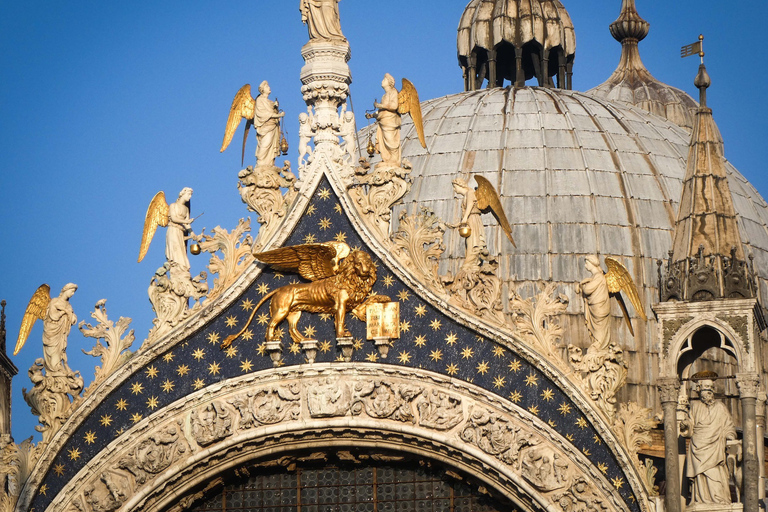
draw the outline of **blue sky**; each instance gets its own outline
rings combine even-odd
[[[136,263],[145,210],[152,196],[161,189],[172,199],[185,186],[193,187],[192,215],[205,214],[194,227],[234,229],[239,218],[250,216],[236,190],[239,155],[237,148],[218,153],[232,96],[244,84],[268,80],[285,113],[291,151],[287,158],[296,163],[297,115],[305,109],[300,90],[301,46],[308,40],[295,1],[204,2],[199,0],[110,2],[1,1],[0,6],[0,141],[0,218],[5,226],[0,262],[0,298],[7,300],[9,350],[13,348],[26,304],[39,284],[48,283],[56,293],[69,281],[81,287],[71,301],[80,320],[89,321],[96,300],[106,298],[110,318],[133,317],[138,348],[151,326],[153,314],[145,292],[155,269],[163,263],[163,234],[159,233],[144,262]],[[705,33],[708,70],[714,82],[707,96],[724,138],[727,157],[765,196],[768,186],[760,151],[767,137],[764,94],[768,76],[761,50],[768,5],[764,0],[741,0],[736,10],[713,0],[637,1],[640,14],[652,24],[649,37],[640,44],[643,61],[656,78],[691,93],[699,59],[679,59],[679,48]],[[343,29],[352,47],[352,96],[360,128],[366,123],[362,115],[381,94],[380,81],[385,72],[412,80],[424,100],[462,91],[462,80],[456,57],[456,27],[467,0],[388,0],[385,4],[368,0],[343,0],[340,5]],[[584,91],[604,81],[617,65],[621,46],[609,36],[608,25],[619,15],[620,0],[564,0],[576,27],[577,45],[573,88]],[[25,371],[41,353],[41,324],[36,326],[22,352],[14,360],[21,372],[14,381],[13,432],[17,442],[32,434],[36,422],[22,398],[21,387],[31,387]],[[88,384],[98,360],[80,354],[94,345],[74,328],[69,339],[70,366],[81,371]],[[193,273],[203,269],[208,259],[192,257]],[[246,154],[252,157],[255,143],[253,136]]]

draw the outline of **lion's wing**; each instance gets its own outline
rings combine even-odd
[[[297,272],[306,279],[313,281],[335,276],[334,260],[337,255],[337,249],[333,246],[322,244],[307,244],[298,246],[291,246],[264,252],[255,255],[256,259],[269,265],[276,270],[292,272]]]

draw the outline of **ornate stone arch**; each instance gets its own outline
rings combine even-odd
[[[680,359],[690,352],[697,349],[693,345],[695,335],[703,329],[710,328],[720,335],[720,343],[717,347],[734,357],[740,366],[747,360],[747,356],[744,352],[744,341],[731,325],[714,315],[703,315],[693,319],[681,327],[670,341],[669,348],[669,357],[665,359],[661,371],[661,377],[670,377],[678,375],[678,366]]]
[[[54,498],[46,510],[69,511],[96,510],[161,512],[224,472],[255,460],[279,456],[319,446],[341,449],[355,446],[390,450],[436,460],[456,469],[515,501],[525,511],[560,509],[563,503],[601,503],[605,510],[629,510],[612,484],[584,454],[580,452],[545,422],[478,387],[420,369],[360,365],[355,368],[324,364],[312,366],[276,369],[219,383],[178,401],[142,420],[103,449]]]

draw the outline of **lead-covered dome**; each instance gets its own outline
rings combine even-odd
[[[423,149],[409,120],[403,123],[404,155],[412,164],[412,187],[392,216],[394,232],[402,209],[413,215],[427,207],[446,223],[459,224],[462,214],[462,200],[453,190],[452,179],[480,175],[489,180],[499,193],[512,227],[517,248],[512,247],[490,213],[482,216],[490,255],[499,256],[498,274],[504,282],[501,297],[506,315],[510,314],[509,295],[515,292],[527,297],[538,293],[541,282],[554,282],[569,299],[567,329],[570,343],[589,345],[581,301],[575,285],[589,274],[584,269],[585,255],[615,256],[629,268],[647,311],[659,300],[657,261],[668,258],[689,151],[690,134],[675,124],[637,108],[612,103],[585,93],[528,87],[465,92],[422,103],[428,151]],[[765,302],[768,273],[768,204],[729,162],[726,166],[746,255],[753,255],[755,268],[760,270],[761,299]],[[656,368],[655,321],[638,322],[634,339],[620,325],[621,312],[614,303],[615,335],[627,352],[631,372],[624,398],[653,406],[654,389],[647,375],[632,374],[639,369]],[[456,230],[448,228],[444,238],[445,248],[440,260],[440,275],[457,271],[465,255],[465,241]]]
[[[526,80],[536,77],[539,85],[554,85],[552,77],[557,76],[557,87],[569,89],[576,44],[574,28],[570,17],[560,0],[472,0],[466,7],[459,24],[457,41],[459,62],[465,73],[465,90],[474,90],[481,87],[485,79],[490,87],[502,86],[505,79],[518,86],[523,86]]]

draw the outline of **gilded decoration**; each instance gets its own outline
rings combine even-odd
[[[271,315],[267,297],[276,290],[304,281],[300,274],[268,267],[248,269],[255,274],[245,290],[212,318],[182,327],[188,335],[174,337],[175,344],[148,347],[138,353],[135,366],[124,365],[110,378],[111,392],[66,424],[66,434],[41,454],[40,471],[27,482],[29,491],[26,506],[44,510],[91,460],[108,453],[103,448],[116,441],[119,452],[135,454],[123,464],[152,481],[152,467],[142,466],[140,453],[153,445],[164,452],[164,460],[182,461],[206,445],[206,449],[229,443],[244,432],[262,432],[263,427],[308,420],[321,422],[370,420],[380,427],[388,422],[412,429],[425,429],[465,444],[459,434],[472,427],[479,444],[510,459],[512,452],[493,446],[496,420],[470,420],[474,401],[481,399],[487,412],[499,415],[495,403],[535,421],[544,430],[550,428],[560,433],[560,450],[567,450],[569,460],[584,456],[593,461],[596,469],[588,484],[574,480],[550,493],[575,503],[604,476],[628,510],[640,510],[633,497],[639,483],[622,469],[629,463],[607,429],[568,383],[520,354],[510,344],[485,337],[423,299],[373,253],[367,253],[377,276],[366,296],[385,295],[400,306],[400,337],[391,346],[386,364],[361,381],[325,377],[296,387],[287,381],[234,391],[225,398],[210,395],[210,391],[240,378],[255,382],[274,366],[266,342]],[[304,214],[283,243],[287,247],[318,244],[318,233],[364,253],[366,245],[353,229],[328,181],[321,178]],[[317,341],[315,361],[308,368],[332,368],[345,358],[332,346],[338,332],[333,312],[302,315],[295,325],[303,338]],[[548,307],[531,305],[530,334],[555,347],[560,331],[556,319],[565,305],[551,289]],[[366,339],[366,323],[353,321],[343,323],[349,334],[349,360],[358,367],[383,362],[378,346]],[[80,495],[83,505],[97,496],[134,496],[135,488],[109,494],[107,484],[118,490],[126,470],[113,465],[90,472],[90,498]],[[283,346],[279,371],[289,371],[308,362],[301,343],[294,343],[283,325],[276,325],[272,334]],[[546,451],[530,455],[524,479],[543,490],[557,485],[547,477],[534,476],[555,468],[542,462],[549,457]],[[453,383],[472,382],[480,394],[469,395],[431,387],[430,379],[449,379]],[[170,421],[169,412],[202,389],[207,399],[189,408],[181,418],[183,425]],[[409,371],[417,366],[434,376],[424,380],[390,378],[380,370]],[[220,345],[228,336],[241,333],[240,337],[222,352]],[[350,256],[325,263],[341,267]],[[478,450],[506,465],[502,459],[476,446]],[[514,430],[515,420],[499,416],[503,420]],[[254,321],[243,330],[250,316]]]

